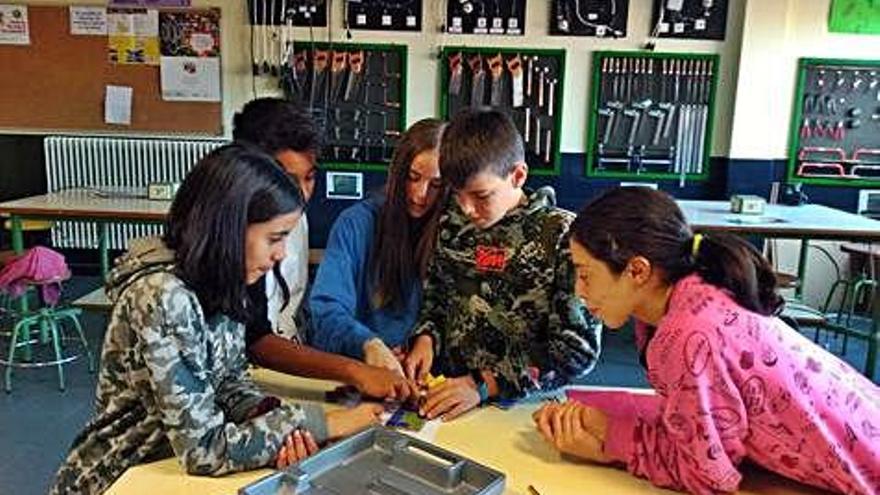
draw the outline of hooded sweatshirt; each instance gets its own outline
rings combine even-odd
[[[105,290],[114,304],[103,347],[102,364],[96,394],[96,415],[76,438],[50,493],[103,493],[129,466],[175,455],[187,473],[212,476],[264,467],[273,462],[285,436],[299,426],[310,431],[319,442],[327,436],[323,411],[316,405],[279,405],[275,398],[265,396],[247,376],[244,346],[244,326],[223,315],[205,315],[195,293],[174,272],[174,254],[157,237],[134,241],[109,276]],[[254,412],[266,409],[270,411],[255,417]]]
[[[556,207],[553,189],[545,187],[531,194],[495,224],[485,229],[477,228],[453,201],[440,219],[438,240],[423,292],[423,304],[415,334],[430,334],[434,342],[434,372],[454,377],[485,370],[492,372],[499,386],[499,399],[518,399],[532,392],[551,390],[590,371],[595,365],[600,351],[601,325],[593,319],[574,292],[574,274],[569,245],[569,227],[574,218],[572,213]]]

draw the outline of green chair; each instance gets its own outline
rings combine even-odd
[[[830,288],[821,310],[827,314],[832,314],[835,325],[852,328],[852,319],[857,313],[857,307],[862,300],[865,304],[865,313],[870,314],[872,307],[875,293],[878,287],[878,282],[872,266],[880,257],[880,248],[859,244],[844,244],[840,246],[842,252],[849,254],[852,261],[864,258],[861,269],[857,270],[855,274],[849,277],[843,277],[835,263],[838,274],[837,278]],[[832,313],[832,301],[840,289],[844,290],[835,310]],[[842,348],[842,352],[846,354],[849,334],[844,332]]]
[[[69,352],[66,340],[78,340],[86,356],[89,372],[94,372],[95,368],[94,357],[86,339],[79,318],[82,313],[82,309],[55,305],[43,305],[37,309],[16,315],[15,322],[11,332],[6,360],[0,360],[6,367],[4,378],[4,385],[7,393],[12,391],[12,376],[14,368],[39,368],[53,366],[57,367],[59,390],[65,391],[64,365],[78,358],[79,355]],[[37,346],[51,346],[52,356],[43,360],[34,358],[33,349]],[[68,328],[66,324],[72,326],[76,333],[76,337],[68,338],[65,332]],[[30,284],[28,288],[39,288],[38,284]],[[33,291],[26,291],[21,297],[28,297],[28,293]]]

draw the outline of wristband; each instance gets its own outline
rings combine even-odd
[[[488,402],[489,398],[488,384],[485,381],[480,370],[471,370],[471,376],[477,387],[477,391],[479,395],[480,401],[480,406]]]

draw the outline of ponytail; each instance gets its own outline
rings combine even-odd
[[[783,299],[775,292],[776,278],[771,266],[753,245],[739,237],[731,234],[718,233],[710,235],[702,235],[702,243],[698,233],[695,237],[696,245],[694,257],[694,270],[709,284],[728,290],[739,305],[751,311],[764,315],[772,315],[777,313],[783,305]]]
[[[764,315],[773,315],[782,307],[782,299],[775,291],[775,276],[769,264],[752,245],[740,238],[729,234],[693,234],[676,202],[666,193],[642,187],[620,187],[609,191],[587,204],[571,226],[572,237],[595,257],[607,264],[612,273],[620,274],[634,256],[643,256],[660,270],[664,282],[671,285],[688,275],[697,273],[708,283],[729,291],[738,304],[751,311]]]

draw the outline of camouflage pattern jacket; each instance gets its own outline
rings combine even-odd
[[[173,273],[173,254],[157,238],[134,241],[131,249],[118,263],[108,280],[107,291],[114,304],[102,351],[102,363],[96,394],[96,415],[74,441],[70,452],[59,470],[51,493],[101,494],[131,465],[176,455],[188,474],[215,475],[263,467],[272,463],[285,435],[299,426],[310,430],[319,441],[327,436],[324,415],[318,405],[282,405],[271,408],[278,400],[261,393],[247,375],[244,345],[244,326],[222,315],[205,317],[196,295]],[[255,410],[271,409],[264,414],[251,418]]]
[[[575,215],[555,206],[552,188],[541,188],[489,229],[479,230],[452,200],[440,220],[438,240],[425,283],[422,309],[414,334],[431,334],[435,345],[434,372],[452,376],[461,376],[479,370],[492,371],[499,385],[499,399],[517,399],[537,390],[552,390],[573,378],[587,373],[595,366],[600,350],[601,325],[589,315],[583,303],[574,293],[574,273],[568,241],[568,229]]]

